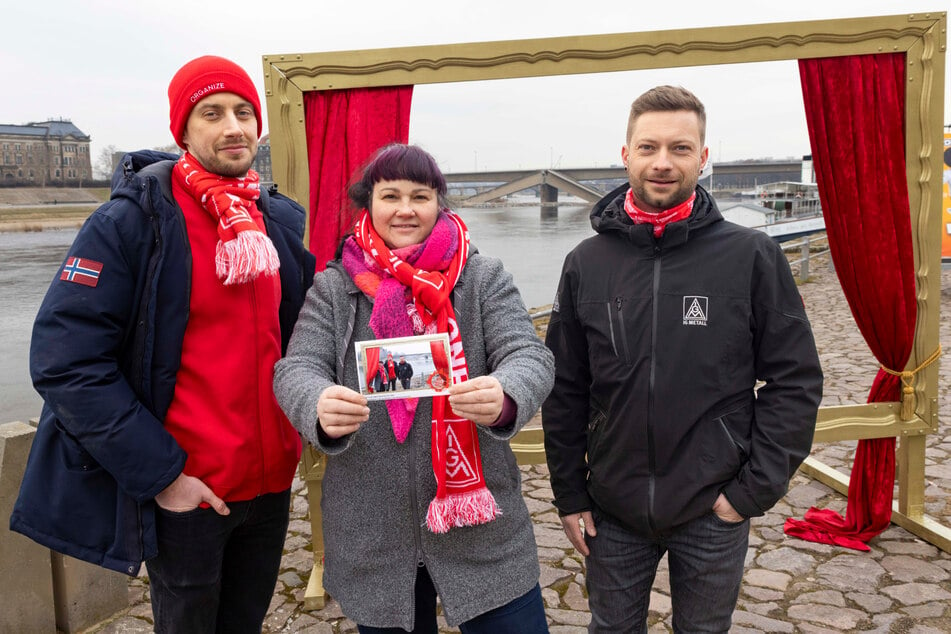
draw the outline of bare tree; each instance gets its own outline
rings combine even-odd
[[[113,145],[109,145],[101,149],[98,157],[93,167],[93,173],[95,179],[102,180],[110,180],[115,168],[114,157],[118,149]]]
[[[178,145],[173,143],[168,145],[161,146],[157,146],[152,149],[172,154],[182,155],[182,150],[178,146]]]

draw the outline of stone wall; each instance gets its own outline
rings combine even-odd
[[[125,576],[56,553],[9,529],[9,519],[18,494],[36,428],[21,422],[0,424],[0,571],[0,592],[3,608],[0,612],[0,632],[79,632],[111,616],[128,606],[128,581]]]

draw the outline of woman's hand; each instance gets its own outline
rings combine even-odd
[[[346,387],[335,385],[324,389],[319,398],[317,406],[318,423],[328,436],[336,439],[356,431],[362,423],[368,421],[369,411],[366,398],[360,394]]]
[[[455,413],[479,425],[489,426],[496,422],[502,411],[504,399],[504,393],[498,380],[492,376],[484,375],[451,386],[448,391],[450,405]]]

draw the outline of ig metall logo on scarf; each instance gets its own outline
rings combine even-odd
[[[694,326],[706,326],[708,319],[708,306],[709,302],[708,297],[702,296],[683,296],[683,325]]]

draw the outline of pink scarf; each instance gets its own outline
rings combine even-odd
[[[216,220],[219,239],[216,250],[216,274],[225,285],[240,284],[253,280],[262,273],[269,276],[277,272],[280,264],[278,254],[270,239],[258,226],[250,214],[260,194],[258,173],[250,169],[246,178],[225,177],[208,171],[187,151],[175,164],[174,173],[177,180]]]
[[[624,206],[625,211],[636,224],[652,224],[655,238],[660,238],[668,224],[685,219],[689,217],[697,194],[693,193],[687,201],[669,209],[656,213],[645,212],[637,207],[634,202],[632,189],[628,189],[625,199]]]
[[[468,231],[460,217],[446,208],[440,214],[429,237],[422,244],[390,251],[373,228],[369,213],[365,211],[355,225],[354,236],[344,244],[343,265],[359,288],[375,300],[370,322],[371,329],[379,339],[431,332],[447,332],[450,337],[452,380],[457,383],[468,379],[468,369],[450,295],[464,268],[469,252]],[[445,533],[453,527],[477,525],[491,521],[501,512],[486,485],[482,469],[477,427],[474,423],[455,414],[449,405],[447,396],[433,396],[431,443],[432,465],[437,485],[436,497],[430,503],[427,515],[427,525],[432,532]],[[397,441],[402,443],[408,435],[419,399],[394,399],[386,402]]]

